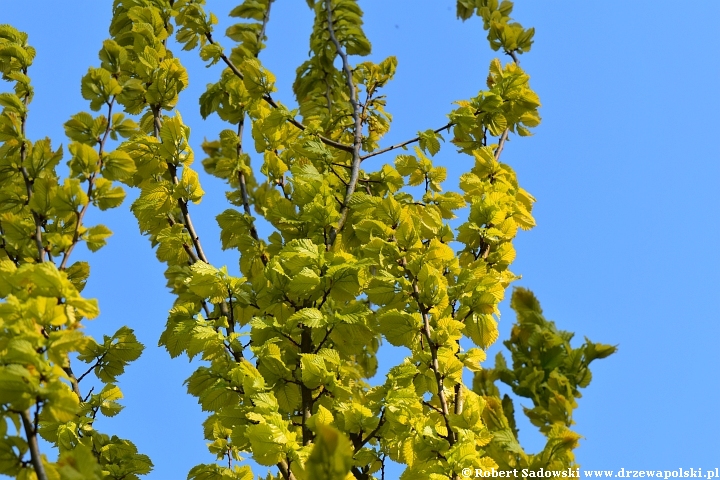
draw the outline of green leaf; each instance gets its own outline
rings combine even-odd
[[[106,239],[112,235],[112,231],[103,225],[96,225],[88,229],[83,236],[90,251],[94,252],[106,245]]]
[[[305,308],[290,316],[287,321],[290,324],[303,324],[309,327],[315,328],[324,326],[327,324],[327,320],[319,310],[314,308]]]
[[[303,354],[301,358],[302,383],[308,388],[315,389],[324,383],[330,376],[324,360],[322,356],[314,354]]]
[[[422,324],[422,319],[420,315],[416,313],[412,314],[395,310],[391,310],[382,314],[378,318],[380,331],[391,344],[395,346],[406,346],[412,349],[412,344],[416,341],[419,335]]]
[[[342,433],[330,426],[318,424],[314,447],[306,463],[305,468],[308,474],[308,478],[315,480],[344,480],[352,467],[353,461],[353,449],[350,440]]]
[[[284,433],[277,426],[269,424],[252,424],[248,425],[246,434],[252,447],[253,457],[258,464],[268,466],[274,466],[282,459],[285,446],[288,440]]]
[[[320,277],[312,270],[306,267],[305,267],[296,275],[292,277],[288,285],[289,292],[297,295],[302,294],[307,294],[313,291],[313,290],[320,282]]]
[[[102,172],[103,176],[109,180],[115,180],[122,181],[131,177],[136,171],[135,163],[128,153],[122,150],[114,150],[103,159],[103,165]]]
[[[486,349],[496,341],[499,335],[497,323],[491,314],[471,314],[465,321],[465,334],[479,347]]]
[[[438,139],[444,139],[440,134],[430,129],[423,132],[418,132],[419,142],[420,148],[426,152],[433,156],[439,152],[440,148],[440,143]]]

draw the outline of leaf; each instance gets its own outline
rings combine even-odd
[[[327,369],[324,359],[320,355],[312,354],[302,354],[301,361],[301,367],[302,381],[305,386],[310,389],[316,389],[326,381],[330,374]]]
[[[380,331],[391,344],[395,346],[406,346],[412,349],[412,344],[420,333],[420,329],[422,324],[422,320],[419,314],[412,314],[396,310],[392,310],[384,313],[378,317]]]
[[[323,314],[318,309],[312,308],[305,308],[295,313],[288,318],[287,322],[294,325],[303,324],[309,327],[317,328],[318,327],[322,327],[326,325],[327,321]]]
[[[312,270],[306,267],[305,267],[296,275],[292,277],[288,285],[289,292],[295,294],[304,294],[304,296],[313,291],[313,290],[320,282],[320,277]]]
[[[106,239],[112,235],[112,231],[103,225],[96,225],[88,229],[83,236],[90,251],[94,252],[106,245]]]
[[[253,458],[258,464],[266,466],[272,466],[277,464],[282,458],[285,445],[288,440],[284,433],[276,425],[266,424],[252,424],[248,425],[246,434],[252,447],[253,454]]]
[[[418,133],[419,141],[420,148],[426,152],[433,156],[439,152],[440,148],[440,143],[438,139],[444,139],[440,134],[430,129]]]
[[[187,166],[183,168],[181,179],[178,186],[179,190],[175,193],[180,195],[184,198],[194,203],[199,203],[203,196],[204,192],[199,183],[199,177],[196,171]]]
[[[465,334],[479,347],[486,349],[496,341],[499,335],[497,323],[491,314],[478,314],[474,313],[465,320]]]
[[[344,480],[352,467],[353,461],[353,451],[351,442],[345,435],[333,427],[321,424],[317,424],[317,435],[315,439],[315,444],[305,466],[309,478],[316,480]]]
[[[25,367],[15,364],[0,366],[0,404],[5,404],[9,405],[16,410],[24,410],[34,403],[35,393],[39,386],[38,381]]]
[[[97,152],[91,146],[76,142],[74,142],[69,145],[70,152],[73,156],[69,163],[72,174],[76,177],[87,178],[93,173],[97,172],[99,169],[99,157]]]
[[[104,158],[102,172],[103,176],[109,180],[117,180],[121,181],[130,178],[136,171],[135,163],[128,153],[122,150],[114,150]]]

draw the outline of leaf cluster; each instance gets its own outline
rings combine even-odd
[[[82,240],[92,252],[102,247],[111,231],[101,225],[86,227],[82,219],[91,205],[103,210],[121,204],[125,185],[139,191],[130,209],[155,250],[174,298],[160,342],[172,357],[201,358],[201,364],[186,381],[186,388],[208,415],[202,431],[217,462],[195,466],[188,479],[252,479],[251,468],[239,464],[246,452],[260,465],[277,468],[267,478],[294,480],[383,478],[388,460],[406,466],[401,478],[458,479],[465,468],[488,470],[501,467],[560,468],[572,465],[578,435],[568,429],[579,390],[590,382],[589,362],[613,354],[614,348],[590,342],[573,350],[569,335],[545,320],[533,295],[516,289],[512,304],[519,318],[507,345],[513,357],[512,369],[498,356],[494,370],[483,369],[486,351],[498,338],[499,305],[513,280],[514,240],[519,230],[533,228],[533,196],[522,188],[511,165],[499,161],[509,135],[528,136],[540,122],[540,101],[515,56],[531,49],[533,31],[510,21],[511,1],[459,0],[458,15],[464,19],[478,13],[493,50],[503,49],[514,62],[491,61],[486,87],[473,98],[457,101],[444,128],[420,130],[415,138],[397,145],[379,148],[392,120],[381,91],[395,75],[397,58],[351,64],[351,58],[370,55],[371,45],[363,30],[362,11],[355,0],[307,1],[314,15],[307,60],[297,70],[293,87],[296,109],[274,100],[275,77],[261,61],[273,0],[244,0],[229,13],[239,20],[225,32],[235,46],[227,52],[214,37],[215,15],[205,12],[203,0],[115,0],[109,36],[99,53],[100,65],[83,76],[81,93],[97,116],[81,111],[64,124],[70,143],[69,177],[61,180],[55,170],[64,152],[51,150],[49,140],[29,142],[23,131],[31,94],[26,70],[34,54],[24,36],[10,27],[0,29],[0,64],[4,79],[15,82],[15,94],[0,94],[0,204],[2,293],[0,343],[3,414],[18,425],[36,408],[36,426],[25,427],[25,437],[4,435],[2,472],[30,471],[23,457],[37,434],[59,447],[60,460],[33,467],[61,470],[88,457],[86,478],[132,478],[148,472],[153,464],[129,442],[94,430],[96,415],[115,416],[121,409],[117,378],[143,349],[130,328],[124,327],[100,343],[80,333],[79,320],[97,315],[97,304],[79,296],[89,274],[88,263],[66,264],[71,251]],[[198,100],[203,118],[216,114],[226,125],[216,139],[202,142],[203,169],[226,183],[229,208],[217,215],[221,247],[238,251],[237,270],[213,264],[205,252],[190,211],[204,196],[190,143],[190,129],[174,109],[190,77],[172,50],[172,37],[185,50],[196,50],[209,67],[223,67]],[[518,443],[511,400],[498,397],[497,380],[534,402],[526,413],[548,438],[548,448],[536,455],[527,455]],[[466,166],[457,189],[446,191],[448,176],[438,154],[450,142]],[[405,357],[373,386],[380,346],[385,342],[403,349]],[[103,389],[81,396],[79,382],[92,371]],[[407,149],[379,166],[366,160],[401,148]],[[70,367],[71,356],[91,367],[77,378]],[[476,373],[473,389],[465,384],[465,372]],[[108,153],[109,140],[123,142]]]

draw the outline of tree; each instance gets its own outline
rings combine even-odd
[[[351,65],[350,56],[368,56],[371,46],[362,29],[362,12],[353,0],[307,2],[314,13],[310,58],[299,67],[293,88],[299,107],[292,111],[273,98],[274,77],[259,61],[273,0],[246,0],[229,14],[241,20],[226,32],[237,45],[228,52],[214,38],[215,16],[206,13],[201,0],[115,0],[110,35],[100,49],[100,65],[82,77],[82,94],[95,114],[79,112],[64,124],[70,142],[67,178],[57,172],[64,150],[53,150],[49,138],[32,142],[24,133],[32,91],[29,75],[34,53],[26,35],[9,26],[0,27],[0,69],[15,91],[1,94],[0,285],[0,403],[3,415],[0,472],[19,478],[136,478],[151,471],[152,462],[129,441],[96,431],[95,418],[119,414],[117,378],[143,349],[128,326],[99,342],[81,332],[82,319],[98,315],[97,301],[81,297],[90,265],[69,258],[80,241],[93,251],[102,247],[111,233],[104,225],[85,226],[87,209],[107,210],[123,203],[125,186],[141,191],[131,208],[165,268],[168,285],[176,298],[160,341],[172,356],[201,357],[205,362],[187,381],[188,391],[210,415],[203,426],[209,447],[222,463],[196,466],[187,478],[254,478],[249,466],[239,463],[241,451],[277,472],[267,478],[302,479],[383,478],[386,460],[406,464],[404,478],[461,478],[464,469],[562,469],[575,467],[572,451],[580,438],[570,428],[579,390],[590,382],[589,362],[612,354],[616,348],[587,341],[578,349],[570,346],[571,335],[545,319],[532,292],[516,288],[511,303],[518,316],[510,338],[511,368],[499,354],[493,368],[481,368],[486,349],[497,340],[498,305],[515,276],[508,268],[515,256],[512,241],[519,229],[531,229],[533,197],[519,186],[515,172],[499,160],[509,135],[527,136],[539,122],[539,100],[518,60],[531,47],[534,31],[511,21],[512,2],[459,0],[458,17],[481,16],[492,50],[504,52],[511,62],[492,61],[485,89],[450,112],[448,123],[393,146],[379,146],[392,121],[381,92],[396,70],[396,58]],[[240,277],[207,259],[191,216],[192,205],[203,197],[186,126],[175,107],[189,75],[171,50],[173,33],[177,44],[223,70],[199,100],[202,116],[218,115],[228,126],[216,140],[203,143],[205,172],[227,181],[229,208],[217,216],[223,248],[238,250]],[[546,448],[532,456],[519,445],[512,398],[499,393],[498,380],[534,404],[525,413],[547,438]],[[460,192],[442,192],[447,169],[432,162],[446,138],[474,167],[460,178]],[[408,348],[409,355],[378,385],[371,386],[381,342]],[[243,139],[247,121],[262,167],[253,170]],[[365,159],[387,154],[397,156],[375,172],[362,169]],[[55,463],[42,456],[38,435],[55,446],[60,454]],[[91,372],[105,386],[96,393],[81,384]],[[467,371],[476,375],[471,389],[462,380]],[[467,219],[452,227],[457,210]]]

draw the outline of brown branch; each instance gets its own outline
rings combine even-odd
[[[438,390],[438,397],[440,401],[441,411],[448,433],[448,441],[451,447],[455,444],[455,434],[451,427],[449,419],[450,412],[447,399],[444,388],[444,379],[440,372],[438,356],[438,345],[431,339],[430,320],[426,307],[420,302],[419,295],[419,290],[417,281],[414,277],[412,282],[413,288],[413,295],[418,305],[423,321],[422,332],[426,339],[430,348],[431,356],[431,362],[430,366],[435,376]]]
[[[365,155],[361,157],[361,162],[369,158],[385,153],[389,151],[409,145],[420,140],[419,135],[409,140],[387,147],[374,151]],[[456,124],[453,122],[449,122],[449,123],[441,127],[434,130],[433,129],[434,133],[438,133],[444,130],[449,129]]]
[[[495,153],[495,158],[499,161],[500,156],[503,150],[505,143],[508,139],[509,129],[505,129],[505,130],[501,136],[497,147]],[[516,55],[514,50],[506,50],[505,53],[511,57],[518,67],[520,63]]]
[[[247,215],[253,218],[253,222],[250,227],[250,235],[254,240],[259,241],[259,236],[256,228],[254,224],[254,219],[250,207],[250,202],[247,189],[246,178],[244,171],[240,171],[238,175],[239,179],[240,187],[244,210]],[[242,139],[244,127],[244,113],[238,124],[238,135],[239,139],[236,151],[239,159],[243,152],[242,145]],[[264,255],[260,258],[265,266],[267,263],[268,259]]]
[[[457,415],[463,414],[462,413],[464,405],[464,397],[462,389],[463,385],[459,382],[455,387],[455,404],[454,413]]]
[[[314,352],[316,354],[320,351],[327,340],[328,340],[329,336],[333,331],[336,325],[332,325],[326,332],[326,333],[321,341],[316,348]]]
[[[87,195],[88,201],[77,214],[76,224],[72,242],[68,248],[63,253],[63,258],[58,270],[63,270],[66,268],[70,255],[75,247],[79,243],[80,235],[80,230],[83,219],[89,207],[97,172],[93,172],[88,179]],[[104,151],[104,147],[112,126],[112,112],[115,96],[106,104],[108,105],[107,126],[102,138],[99,142],[98,151],[98,162],[102,167],[102,158]]]
[[[210,264],[204,252],[198,235],[192,221],[187,205],[187,201],[180,197],[177,202],[182,214],[184,226],[187,229],[196,252],[198,258],[207,264]],[[159,132],[161,128],[161,121],[159,111],[159,107],[152,107],[154,118],[154,134],[156,138],[159,138]],[[180,182],[177,175],[177,167],[169,162],[167,163],[173,185],[177,186]]]
[[[309,429],[308,422],[312,415],[313,400],[312,395],[312,390],[303,383],[301,383],[302,421],[302,435],[303,445],[310,445],[314,438],[313,432]],[[312,333],[310,327],[302,325],[301,342],[301,353],[309,354],[313,352],[312,343]],[[298,359],[298,367],[300,367],[299,363]]]
[[[271,8],[272,4],[274,0],[268,0],[267,8],[264,13],[261,28],[257,35],[258,44],[264,39],[267,25],[269,21]],[[255,54],[256,58],[257,58],[258,54]]]
[[[64,372],[67,374],[70,379],[71,385],[73,391],[81,402],[83,401],[83,397],[79,388],[79,383],[85,375],[79,379],[76,377],[70,365],[63,368]]]
[[[30,451],[32,465],[37,476],[38,480],[48,480],[48,478],[42,463],[37,436],[37,432],[30,417],[30,413],[29,410],[25,410],[20,414],[26,435],[28,447]]]
[[[29,103],[29,94],[26,94],[23,99],[23,103],[25,107],[25,111],[21,117],[21,137],[22,137],[20,149],[20,171],[23,177],[27,194],[27,201],[26,205],[28,205],[32,199],[33,194],[32,185],[33,182],[29,179],[29,174],[24,164],[27,158],[26,133],[27,111],[27,107]],[[31,211],[35,225],[35,233],[34,238],[38,252],[40,264],[45,261],[45,250],[42,243],[42,220],[37,212]],[[27,68],[23,68],[23,74],[27,75]]]
[[[17,255],[12,255],[8,249],[8,246],[5,241],[5,232],[2,226],[2,224],[0,221],[0,248],[4,251],[7,256],[15,265],[15,266],[19,266],[19,261]]]
[[[359,440],[356,444],[354,441],[354,453],[356,453],[361,449],[374,437],[375,437],[384,424],[385,422],[385,410],[383,407],[381,414],[379,422],[376,428],[368,434],[366,438],[362,440],[362,432],[360,432],[358,438]]]
[[[285,480],[296,480],[296,478],[292,472],[291,473],[290,467],[288,462],[284,460],[281,460],[277,465],[282,475]]]
[[[178,198],[177,202],[182,214],[184,225],[190,236],[198,259],[209,265],[211,264],[205,254],[201,244],[199,236],[193,224],[187,205],[187,201],[182,198]],[[234,320],[232,316],[232,312],[228,307],[227,303],[223,300],[220,306],[221,314],[225,316],[228,320],[228,326],[227,330],[228,334],[234,333]],[[160,111],[159,106],[151,106],[154,118],[154,134],[156,138],[161,137],[159,133],[161,128]],[[167,165],[174,185],[176,186],[180,183],[177,174],[177,167],[168,161]],[[243,352],[232,352],[236,361],[240,361],[243,357]]]
[[[494,155],[496,160],[499,160],[501,154],[503,150],[505,143],[507,140],[509,132],[509,129],[505,129],[499,140],[498,146],[495,151]]]
[[[319,139],[326,145],[348,152],[353,152],[353,146],[344,144],[318,134]],[[219,56],[227,66],[238,78],[243,79],[244,75],[240,71],[228,57],[224,53]],[[305,131],[307,127],[303,124],[294,118],[288,118],[286,121],[290,123],[302,131]],[[265,94],[261,98],[272,107],[275,108],[279,108],[279,106],[269,94]],[[206,32],[205,35],[210,44],[215,45],[216,44],[210,32]]]
[[[40,216],[37,212],[31,210],[31,211],[35,225],[35,230],[34,239],[39,256],[38,259],[39,263],[45,262],[45,250],[42,241],[42,220]],[[27,203],[28,205],[32,199],[33,194],[32,187],[32,182],[29,177],[29,173],[24,165],[20,168],[25,184],[28,198]],[[27,155],[25,143],[25,139],[23,137],[23,143],[20,150],[21,158],[21,165],[25,162]],[[23,131],[24,129],[24,116],[23,118]]]
[[[325,0],[327,15],[329,36],[336,49],[337,53],[341,57],[343,69],[346,77],[346,81],[349,91],[349,99],[352,109],[352,117],[354,121],[354,137],[352,149],[352,165],[350,176],[337,225],[330,232],[327,246],[329,247],[333,245],[338,233],[342,230],[347,220],[349,213],[349,200],[354,192],[358,181],[361,158],[360,151],[362,144],[362,120],[360,107],[357,102],[356,95],[356,88],[353,80],[353,76],[347,56],[336,36],[333,25],[331,0]]]

